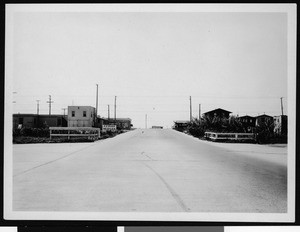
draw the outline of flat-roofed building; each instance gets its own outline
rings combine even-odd
[[[67,125],[67,116],[54,114],[50,115],[40,114],[22,114],[18,113],[20,114],[13,114],[13,129],[20,128],[36,128],[57,127],[66,127]]]
[[[117,129],[116,125],[109,125],[105,124],[103,125],[102,126],[102,132],[110,132],[108,131],[113,132],[117,131]]]
[[[130,130],[132,126],[131,119],[129,118],[119,118],[113,119],[115,118],[109,118],[111,119],[104,118],[104,123],[111,125],[116,125],[117,129],[120,130]]]
[[[94,127],[95,123],[96,115],[96,111],[94,107],[90,106],[68,106],[68,127]]]
[[[182,132],[183,131],[187,130],[188,126],[190,122],[191,121],[178,120],[173,122],[175,123],[174,124],[173,129],[177,130]]]
[[[287,134],[287,116],[285,115],[281,115],[279,116],[274,116],[274,130],[275,134],[282,136],[286,136]]]

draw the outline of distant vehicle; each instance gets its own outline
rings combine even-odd
[[[163,129],[163,126],[152,126],[152,129]]]

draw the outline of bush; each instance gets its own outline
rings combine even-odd
[[[201,137],[203,137],[205,132],[203,128],[199,126],[200,127],[190,127],[188,131],[189,131],[189,132],[192,136],[200,138]]]
[[[212,118],[206,117],[202,118],[200,122],[199,119],[193,119],[190,123],[188,127],[188,132],[192,135],[196,137],[203,137],[205,133],[205,131],[208,131],[220,133],[241,133],[245,132],[244,128],[240,122],[236,117],[232,116],[229,119],[225,118],[216,117]]]
[[[256,128],[256,141],[261,144],[270,143],[273,139],[274,141],[275,136],[274,131],[274,127],[273,122],[269,121],[267,121],[267,122],[257,127]]]
[[[65,137],[56,137],[50,140],[50,138],[42,137],[21,136],[16,136],[18,137],[13,137],[13,143],[16,144],[20,144],[39,143],[70,143],[89,142],[93,142],[94,140],[86,138],[73,138],[69,139]]]
[[[15,130],[13,134],[15,136],[23,136],[40,137],[50,137],[50,130],[47,128],[26,128],[26,127],[24,128]]]

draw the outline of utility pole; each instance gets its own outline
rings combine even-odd
[[[39,104],[40,100],[36,100],[37,102],[37,115],[39,115]]]
[[[63,117],[61,124],[63,127],[64,123],[63,119],[67,121],[67,120],[65,116],[65,110],[67,110],[67,108],[62,108],[63,112],[64,110]]]
[[[68,108],[62,108],[62,109],[64,112],[64,119],[65,117],[65,110]]]
[[[39,128],[39,104],[40,100],[36,100],[37,102],[37,114],[36,127]]]
[[[192,100],[190,95],[190,122],[192,122]]]
[[[199,123],[201,123],[201,104],[199,104]]]
[[[17,94],[17,92],[13,92],[13,94]],[[16,101],[11,102],[14,103],[16,103]]]
[[[108,119],[110,119],[110,105],[108,105]]]
[[[53,101],[51,101],[51,95],[49,95],[49,101],[46,102],[49,104],[49,115],[51,115],[51,104],[55,102]]]
[[[279,98],[281,99],[281,110],[283,116],[283,107],[282,98],[284,97]]]
[[[116,123],[116,102],[117,96],[115,96],[114,110],[114,119]]]
[[[98,84],[96,84],[96,108],[95,106],[96,110],[96,117],[97,119],[98,109]]]

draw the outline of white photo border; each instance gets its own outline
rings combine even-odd
[[[296,24],[297,20],[296,11],[296,4],[6,4],[5,65],[5,105],[4,130],[4,219],[9,220],[68,220],[73,221],[77,220],[102,221],[149,221],[208,222],[295,222],[295,167],[296,132],[295,128],[296,118]],[[141,213],[101,212],[33,212],[13,211],[12,202],[13,177],[12,172],[12,104],[13,99],[12,95],[13,63],[13,36],[14,14],[18,12],[276,12],[287,13],[288,17],[288,92],[288,200],[287,213],[174,213],[162,213],[158,212],[152,213]]]

